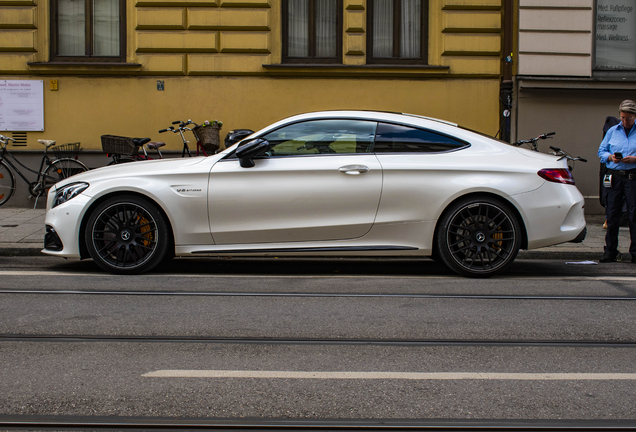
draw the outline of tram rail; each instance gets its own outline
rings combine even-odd
[[[405,298],[438,299],[472,299],[495,300],[563,300],[586,301],[631,301],[636,300],[636,296],[627,295],[621,296],[589,295],[537,295],[493,294],[434,294],[412,293],[343,293],[329,292],[325,293],[317,292],[226,292],[216,291],[212,292],[194,291],[161,291],[139,290],[61,290],[39,289],[0,289],[0,294],[56,295],[88,295],[103,296],[108,295],[131,296],[187,296],[194,297],[198,296],[205,297],[311,297],[318,298],[322,297],[361,298]]]
[[[8,430],[111,431],[187,431],[191,430],[202,431],[253,431],[316,432],[339,431],[345,432],[354,431],[392,432],[407,431],[445,432],[464,431],[495,431],[499,432],[538,431],[545,432],[556,431],[636,431],[636,421],[627,419],[623,420],[518,420],[484,419],[475,420],[455,419],[390,419],[370,420],[336,419],[311,420],[282,418],[278,419],[180,419],[121,417],[53,416],[22,416],[0,415],[0,428]]]

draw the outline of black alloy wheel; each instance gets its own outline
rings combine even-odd
[[[437,251],[443,262],[452,270],[462,275],[472,277],[488,277],[505,271],[513,262],[519,252],[521,230],[517,219],[509,206],[490,197],[478,197],[459,201],[452,206],[443,214],[437,233]]]
[[[109,199],[96,208],[91,214],[86,226],[85,239],[90,254],[94,261],[102,268],[113,273],[122,274],[139,274],[150,270],[160,263],[167,255],[170,236],[165,218],[156,205],[151,201],[141,197],[131,196],[122,196]]]

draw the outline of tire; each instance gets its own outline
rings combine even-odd
[[[473,197],[458,201],[450,206],[442,216],[436,233],[437,253],[446,266],[460,275],[471,277],[489,277],[503,272],[512,264],[518,253],[520,246],[521,229],[516,216],[508,205],[496,199],[488,197]]]
[[[98,266],[107,271],[117,274],[138,274],[149,271],[163,261],[167,255],[171,237],[168,225],[163,214],[155,204],[149,200],[142,197],[126,195],[109,198],[92,211],[86,224],[85,239],[89,254]]]
[[[44,193],[46,193],[51,186],[57,182],[82,172],[88,171],[88,168],[80,161],[70,158],[57,159],[46,169],[44,179]]]
[[[15,191],[15,177],[12,170],[10,168],[4,161],[0,161],[0,206],[6,203],[12,196]]]

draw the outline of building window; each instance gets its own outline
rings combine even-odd
[[[125,0],[51,0],[51,61],[125,61]]]
[[[340,63],[342,59],[342,0],[282,0],[283,44],[283,61],[287,63]]]
[[[636,70],[636,6],[632,0],[597,0],[596,5],[595,69],[602,71],[617,71]]]
[[[367,52],[367,63],[414,63],[427,64],[428,4],[428,0],[368,0]]]

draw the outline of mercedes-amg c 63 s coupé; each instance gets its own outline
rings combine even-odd
[[[584,200],[564,159],[512,146],[445,121],[405,114],[361,111],[327,111],[294,116],[268,126],[214,156],[136,162],[97,169],[68,178],[51,187],[47,201],[45,253],[62,257],[91,258],[103,269],[117,274],[134,274],[150,271],[163,261],[175,257],[232,256],[370,256],[434,258],[463,276],[484,277],[501,273],[512,264],[520,249],[533,249],[570,241],[579,241],[585,236]]]

